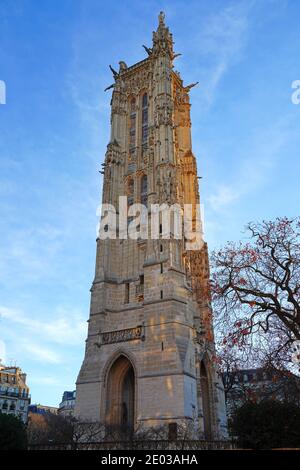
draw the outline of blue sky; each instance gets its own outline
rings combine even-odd
[[[191,90],[193,147],[201,180],[201,195],[204,206],[206,238],[211,249],[231,240],[240,240],[245,225],[249,220],[299,215],[299,189],[300,107],[291,102],[292,82],[300,78],[299,46],[300,42],[299,0],[195,1],[124,1],[105,2],[96,0],[0,0],[0,80],[5,81],[7,89],[6,105],[0,105],[0,355],[8,363],[18,363],[27,374],[33,401],[58,406],[63,390],[73,389],[83,356],[89,305],[89,293],[94,271],[96,227],[96,209],[100,199],[102,181],[98,172],[108,143],[110,93],[102,90],[113,82],[108,64],[117,67],[118,60],[125,60],[129,65],[146,57],[141,44],[151,45],[152,30],[156,28],[158,12],[163,9],[166,13],[166,21],[174,35],[175,51],[183,54],[175,63],[186,84],[199,81],[199,86]]]

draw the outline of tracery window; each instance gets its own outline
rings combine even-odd
[[[125,283],[125,295],[124,302],[125,304],[129,303],[130,297],[130,285],[129,283]]]
[[[143,151],[147,148],[148,130],[148,97],[146,93],[142,96],[142,151]]]
[[[132,98],[130,104],[130,113],[129,134],[129,152],[132,156],[134,154],[136,143],[136,102],[135,98]]]
[[[127,195],[129,196],[133,196],[134,192],[134,180],[132,177],[127,180]]]
[[[131,178],[130,178],[127,183],[127,209],[129,212],[130,205],[131,207],[134,203],[134,180]],[[130,216],[127,221],[130,222],[134,219],[132,218],[134,217]]]
[[[143,175],[141,179],[141,204],[147,206],[148,198],[148,186],[147,175]]]

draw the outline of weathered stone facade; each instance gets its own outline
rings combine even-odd
[[[76,415],[81,419],[116,425],[121,424],[152,426],[173,423],[191,423],[197,435],[218,439],[226,434],[226,416],[222,383],[216,371],[214,359],[214,343],[209,296],[209,269],[207,247],[204,242],[199,250],[187,250],[186,239],[117,239],[98,239],[95,276],[91,291],[91,304],[88,335],[85,356],[77,381]],[[196,160],[192,152],[189,90],[194,85],[184,86],[179,74],[173,70],[174,51],[172,37],[161,12],[157,31],[153,33],[153,47],[147,49],[148,58],[130,67],[121,61],[119,72],[113,71],[115,80],[111,103],[111,136],[103,166],[104,180],[102,200],[118,208],[118,196],[128,196],[128,206],[141,201],[150,209],[151,204],[193,204],[194,213],[199,200]]]

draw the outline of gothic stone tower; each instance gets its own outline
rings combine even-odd
[[[190,424],[199,437],[220,438],[226,435],[226,419],[223,390],[214,362],[214,343],[209,296],[209,269],[206,243],[196,250],[188,250],[185,238],[155,239],[97,239],[97,252],[95,276],[91,291],[91,302],[88,335],[84,360],[77,381],[76,416],[85,421],[96,421],[112,426],[124,425],[133,427],[173,426]],[[150,208],[152,204],[193,204],[194,208],[199,202],[196,161],[192,152],[189,90],[194,85],[184,86],[179,74],[173,68],[174,53],[172,37],[161,13],[157,30],[153,34],[153,47],[145,48],[149,57],[129,67],[122,61],[118,72],[113,70],[115,80],[111,103],[111,135],[103,166],[104,179],[102,200],[118,208],[118,196],[127,196],[128,207],[139,201]]]

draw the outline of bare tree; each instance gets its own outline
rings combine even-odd
[[[50,443],[63,444],[68,444],[72,442],[73,434],[73,424],[67,419],[61,415],[58,415],[48,412],[44,414],[31,414],[28,424],[27,429],[28,441],[30,445],[41,444],[45,445]]]
[[[239,362],[244,364],[250,361],[252,366],[258,366],[266,362],[288,370],[291,366],[292,343],[300,338],[300,219],[279,218],[274,221],[265,221],[261,223],[249,223],[247,228],[250,234],[250,241],[245,243],[229,243],[222,249],[212,254],[212,262],[213,272],[211,284],[215,316],[215,322],[218,342],[225,351],[234,348],[239,350]]]
[[[44,416],[40,414],[31,414],[28,419],[27,428],[27,436],[29,445],[41,444],[45,444],[48,442],[47,433],[47,426],[46,421]]]
[[[102,423],[96,422],[84,422],[80,419],[73,417],[68,417],[66,418],[72,426],[72,433],[71,446],[73,450],[77,449],[78,447],[82,447],[86,444],[95,442],[99,442],[103,440],[105,436],[105,427]]]

